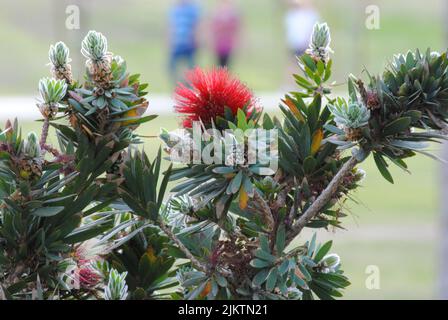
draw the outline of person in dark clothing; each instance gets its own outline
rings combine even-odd
[[[189,69],[191,69],[195,66],[195,61],[197,50],[197,31],[200,19],[200,10],[198,5],[192,0],[179,0],[171,9],[169,14],[170,32],[170,52],[169,71],[174,84],[179,81],[178,68],[179,63],[185,61]]]

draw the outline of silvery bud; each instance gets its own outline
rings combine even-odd
[[[322,259],[321,264],[326,268],[330,270],[328,271],[333,271],[339,266],[340,262],[340,257],[336,254],[330,254],[328,255],[327,255]]]
[[[370,118],[370,111],[361,103],[355,102],[351,102],[347,103],[344,99],[338,99],[335,104],[329,106],[329,111],[333,114],[335,122],[339,127],[351,129],[356,129],[367,125]]]
[[[82,42],[82,46],[81,53],[87,58],[94,61],[98,61],[102,60],[108,53],[108,49],[107,40],[105,36],[101,33],[96,31],[89,31],[88,33]]]
[[[325,63],[327,63],[329,59],[329,56],[332,51],[330,47],[331,39],[330,29],[326,23],[321,23],[323,24],[316,23],[313,28],[313,32],[311,38],[310,44],[307,53],[317,59],[321,59]]]
[[[104,296],[105,300],[126,300],[128,293],[128,287],[126,281],[127,272],[119,273],[116,269],[111,269],[109,276],[109,280],[107,285],[104,291]]]
[[[313,31],[311,39],[311,47],[318,48],[328,48],[331,42],[331,37],[330,30],[326,22],[321,24],[317,23],[313,26]]]
[[[58,80],[50,78],[42,78],[39,82],[39,92],[43,103],[48,105],[53,104],[57,104],[65,97],[67,90],[67,83],[63,80]]]
[[[54,45],[50,45],[49,55],[49,59],[52,65],[56,68],[58,68],[66,66],[71,60],[69,57],[69,48],[62,42],[58,42]]]
[[[30,132],[28,136],[24,146],[24,153],[28,156],[32,158],[37,158],[41,155],[41,151],[37,135],[33,132]]]

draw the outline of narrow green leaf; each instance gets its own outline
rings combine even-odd
[[[403,117],[395,120],[391,122],[384,127],[383,134],[385,136],[387,136],[396,134],[401,133],[407,129],[408,129],[412,121],[411,117]]]
[[[286,233],[284,225],[283,224],[278,227],[276,238],[276,247],[278,255],[280,255],[283,251],[285,247],[286,241]]]
[[[267,269],[263,269],[256,274],[252,281],[253,285],[257,287],[261,286],[266,280],[270,270],[266,268]]]
[[[375,163],[382,176],[388,181],[393,184],[395,182],[394,181],[391,174],[387,168],[387,164],[383,157],[378,153],[376,152],[373,153]]]
[[[42,207],[37,209],[32,212],[33,215],[40,217],[49,217],[54,216],[61,212],[63,209],[64,211],[64,207],[59,207],[59,206],[57,207]]]
[[[268,267],[272,265],[272,263],[268,261],[259,259],[256,258],[256,259],[251,260],[250,264],[252,267],[260,269]]]
[[[278,271],[277,267],[275,267],[271,269],[268,275],[266,282],[266,289],[269,293],[270,292],[274,289],[277,282],[278,275]]]
[[[316,254],[314,260],[317,263],[321,261],[324,256],[328,253],[332,246],[332,241],[328,241],[323,245],[322,246]]]
[[[275,257],[269,253],[261,249],[255,251],[255,256],[261,259],[272,263],[276,261],[276,257]]]

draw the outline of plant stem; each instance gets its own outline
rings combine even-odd
[[[266,201],[260,195],[256,190],[254,193],[254,200],[260,205],[262,212],[262,218],[264,222],[271,231],[272,231],[275,225],[275,221],[270,207]]]
[[[208,268],[197,259],[196,259],[190,251],[179,239],[174,233],[169,226],[165,224],[165,222],[159,220],[159,225],[160,227],[164,232],[172,241],[176,243],[179,248],[191,262],[194,268],[207,274],[208,272]]]
[[[42,128],[40,143],[40,147],[43,149],[46,143],[49,131],[50,119],[49,121],[48,117],[45,117],[44,122]]]
[[[292,226],[292,232],[288,240],[288,243],[294,239],[311,220],[314,217],[319,213],[322,209],[331,199],[347,175],[359,162],[356,158],[352,156],[342,167],[329,184],[313,203],[300,217]]]

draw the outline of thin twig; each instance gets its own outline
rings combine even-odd
[[[203,272],[207,274],[208,272],[208,268],[198,260],[193,255],[190,251],[179,239],[174,233],[169,226],[164,223],[166,222],[160,221],[159,220],[159,225],[160,227],[164,232],[172,241],[176,243],[179,248],[191,262],[194,267],[198,270]]]
[[[59,157],[61,156],[60,152],[56,149],[54,148],[50,145],[44,143],[43,146],[41,143],[41,149],[49,152],[55,157]]]
[[[49,131],[50,121],[47,116],[46,118],[45,116],[42,128],[40,143],[40,147],[43,148],[46,144],[47,139]]]
[[[358,164],[358,160],[354,157],[351,157],[342,167],[330,183],[313,203],[305,212],[296,222],[292,227],[292,233],[289,238],[289,242],[293,240],[302,230],[322,209],[331,199],[339,187],[343,180],[352,169]]]

